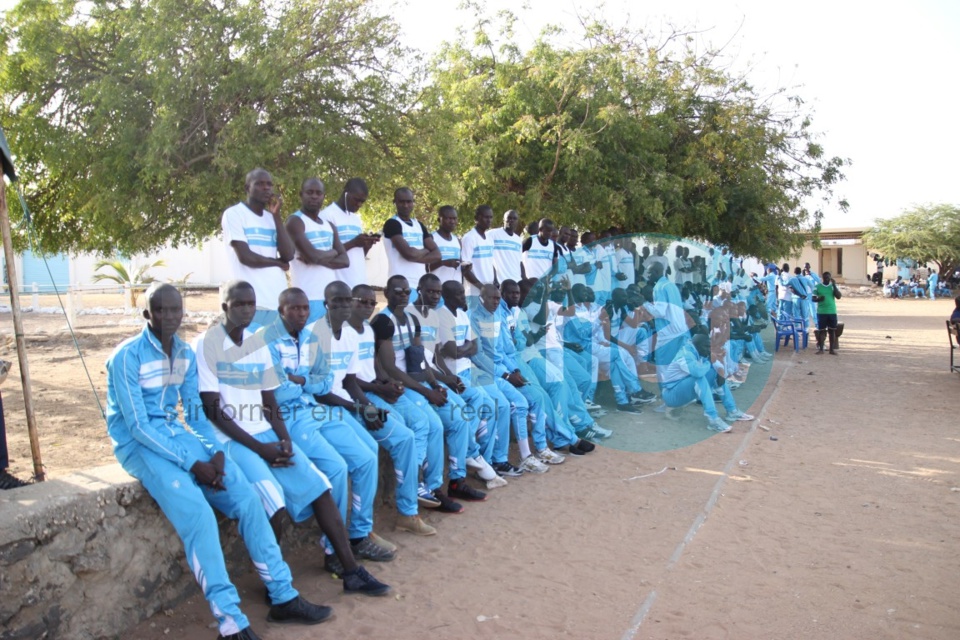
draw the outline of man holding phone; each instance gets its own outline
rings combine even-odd
[[[366,182],[360,178],[351,178],[346,182],[341,197],[321,211],[319,217],[328,221],[336,227],[342,246],[346,250],[349,263],[336,271],[336,279],[344,282],[351,287],[367,283],[365,259],[369,249],[381,239],[380,234],[369,234],[363,232],[361,219],[357,212],[367,200],[369,192]]]

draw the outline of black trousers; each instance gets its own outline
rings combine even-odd
[[[0,395],[0,471],[6,470],[9,466],[9,461],[6,436],[4,412],[3,411],[2,395]]]

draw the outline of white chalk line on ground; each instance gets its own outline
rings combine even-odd
[[[728,478],[730,473],[751,441],[761,419],[770,403],[776,396],[780,388],[780,383],[788,369],[793,366],[792,357],[789,361],[785,362],[773,390],[757,414],[752,427],[745,434],[739,446],[733,453],[723,469],[722,473],[703,508],[694,520],[683,539],[677,546],[664,568],[666,572],[670,572],[679,560],[687,546],[693,539],[715,505]],[[657,590],[653,589],[641,605],[631,621],[631,626],[621,635],[621,640],[634,640],[642,624],[657,598]]]

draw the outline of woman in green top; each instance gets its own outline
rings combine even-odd
[[[829,272],[824,272],[822,276],[822,283],[815,285],[813,299],[817,304],[817,329],[815,333],[817,344],[817,355],[823,354],[825,338],[829,337],[829,353],[837,356],[837,319],[836,300],[842,297],[840,291]]]

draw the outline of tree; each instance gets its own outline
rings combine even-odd
[[[543,33],[528,53],[512,45],[514,16],[503,13],[499,46],[491,35],[492,21],[479,14],[472,47],[464,36],[446,46],[433,62],[423,109],[441,114],[450,125],[441,132],[456,137],[455,156],[444,162],[464,188],[460,206],[488,202],[498,209],[517,208],[528,221],[545,215],[581,228],[620,225],[630,230],[666,233],[730,245],[736,252],[769,258],[792,253],[802,245],[807,231],[818,228],[824,203],[833,201],[832,186],[842,179],[843,159],[828,156],[817,142],[800,98],[784,95],[762,98],[745,80],[722,69],[720,51],[695,52],[689,35],[675,31],[661,40],[599,22],[584,22],[583,33],[571,34],[555,29]],[[554,44],[561,37],[581,44],[571,46]]]
[[[22,0],[0,27],[0,114],[17,160],[44,251],[72,249],[130,253],[199,240],[218,230],[221,211],[243,197],[243,174],[259,165],[271,171],[288,205],[295,205],[301,179],[316,174],[327,180],[332,194],[353,174],[378,182],[393,182],[411,129],[404,116],[418,78],[415,65],[410,76],[400,74],[410,56],[397,43],[397,26],[388,18],[374,14],[366,0]]]
[[[870,249],[891,258],[913,258],[921,265],[931,262],[936,264],[938,273],[947,276],[960,266],[960,206],[947,204],[927,204],[914,207],[893,218],[875,221],[873,226],[864,233],[863,242]]]

